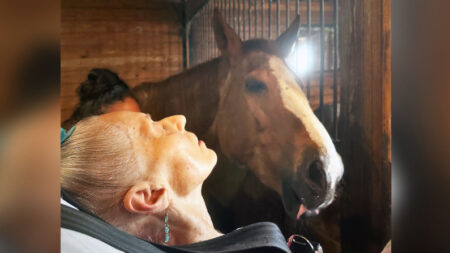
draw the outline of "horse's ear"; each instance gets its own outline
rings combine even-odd
[[[286,30],[286,31],[277,38],[276,41],[277,46],[280,53],[280,57],[284,58],[288,56],[292,50],[292,49],[296,42],[297,42],[300,30],[300,17],[298,14],[295,19]]]
[[[236,55],[241,52],[242,43],[239,37],[236,33],[225,21],[220,13],[217,8],[214,9],[213,22],[213,27],[214,31],[215,39],[217,43],[218,47],[223,55]]]

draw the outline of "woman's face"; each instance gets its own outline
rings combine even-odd
[[[112,123],[120,123],[128,133],[133,145],[133,151],[137,154],[140,166],[146,169],[143,177],[151,181],[168,183],[174,191],[181,195],[186,195],[201,184],[205,180],[212,170],[217,161],[217,157],[214,151],[207,148],[204,142],[198,139],[193,133],[184,130],[186,121],[185,117],[181,115],[173,116],[165,118],[159,121],[153,121],[148,114],[122,111],[106,114],[100,117]]]
[[[118,101],[110,105],[105,108],[104,112],[107,113],[119,111],[125,111],[140,112],[140,109],[138,104],[135,99],[134,99],[130,97],[126,97],[122,102],[122,100],[118,100]]]

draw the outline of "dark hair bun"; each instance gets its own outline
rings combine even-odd
[[[121,90],[127,90],[128,86],[119,78],[117,74],[107,69],[92,69],[87,76],[87,80],[82,83],[78,90],[78,94],[80,98],[80,101],[85,101],[89,100],[98,99],[99,97],[118,89]]]

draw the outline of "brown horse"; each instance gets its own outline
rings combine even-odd
[[[298,17],[278,39],[272,41],[259,39],[242,42],[239,37],[216,10],[213,19],[214,34],[221,56],[190,69],[159,83],[145,83],[136,87],[134,91],[142,110],[150,114],[154,120],[176,114],[184,114],[188,120],[186,129],[194,132],[218,153],[219,163],[205,183],[203,192],[216,227],[225,232],[248,223],[264,220],[276,222],[286,235],[294,231],[295,221],[305,208],[315,213],[330,204],[333,200],[336,186],[343,174],[343,165],[328,133],[314,114],[294,75],[283,60],[290,52],[298,36],[300,21]]]

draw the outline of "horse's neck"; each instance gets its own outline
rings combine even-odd
[[[159,120],[165,117],[178,114],[186,115],[187,120],[186,129],[195,133],[200,137],[204,137],[210,129],[214,121],[217,111],[220,99],[219,94],[219,87],[225,78],[226,73],[224,61],[220,57],[199,65],[193,68],[171,77],[159,83],[145,83],[138,86],[134,90],[142,111],[150,114],[153,120]]]

